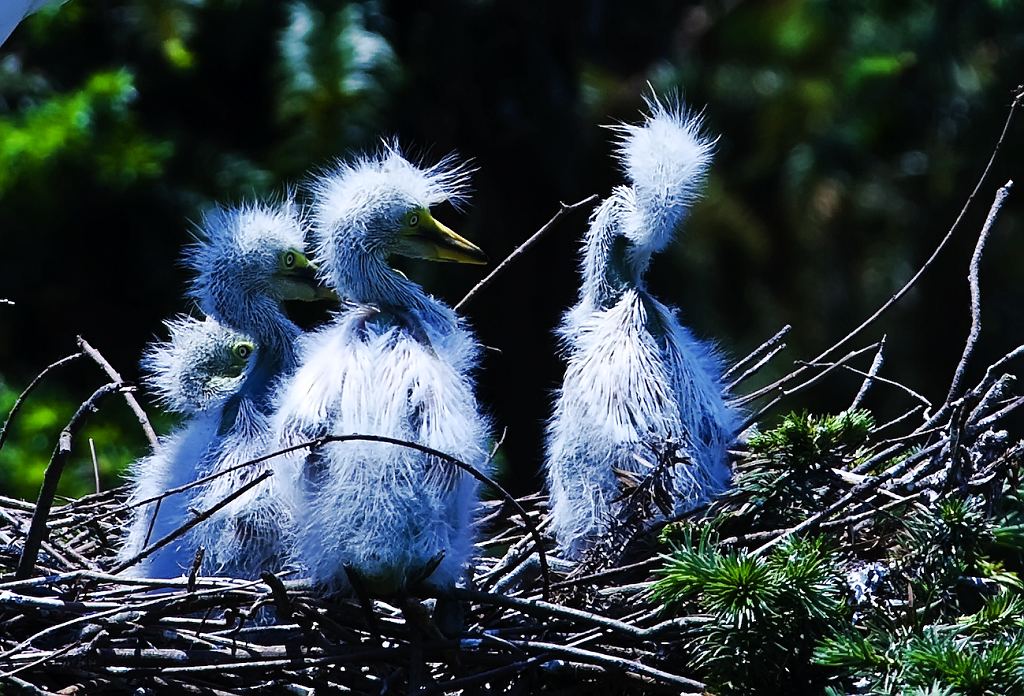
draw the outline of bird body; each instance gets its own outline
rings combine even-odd
[[[207,216],[198,242],[189,250],[188,261],[197,274],[191,292],[205,311],[225,324],[253,336],[258,344],[251,368],[241,388],[222,407],[217,430],[197,471],[199,477],[222,474],[195,489],[191,505],[206,511],[269,469],[275,474],[228,504],[192,530],[181,546],[187,553],[201,546],[205,550],[203,574],[251,578],[263,572],[280,570],[291,535],[290,507],[282,496],[283,480],[296,474],[283,462],[273,461],[232,470],[236,466],[270,453],[274,389],[278,380],[295,368],[295,342],[302,331],[288,319],[281,305],[284,300],[312,301],[325,295],[315,284],[315,268],[304,255],[304,230],[290,201],[280,206],[252,205],[215,211]]]
[[[281,303],[286,299],[312,300],[322,295],[315,284],[314,268],[303,254],[304,232],[290,203],[281,206],[253,205],[218,210],[206,216],[201,234],[186,256],[197,275],[191,291],[203,310],[219,323],[251,336],[256,344],[246,375],[232,393],[195,417],[186,428],[172,435],[168,442],[174,460],[148,478],[145,486],[158,492],[217,474],[213,479],[167,499],[159,514],[171,531],[187,521],[195,511],[208,511],[273,466],[276,475],[253,487],[156,553],[142,570],[154,577],[176,577],[189,570],[199,547],[205,550],[201,574],[251,578],[280,567],[291,531],[289,509],[279,494],[281,480],[289,475],[287,468],[268,463],[231,470],[235,466],[267,454],[271,443],[270,420],[274,385],[279,377],[294,368],[294,343],[301,330],[285,316]],[[174,380],[170,362],[164,364],[165,379]]]
[[[730,475],[725,451],[739,424],[738,414],[724,403],[720,360],[714,347],[698,339],[679,322],[677,310],[661,303],[648,290],[643,276],[652,255],[668,245],[696,197],[710,159],[712,144],[700,135],[700,122],[677,107],[666,107],[652,99],[651,114],[642,126],[623,126],[619,155],[632,185],[617,187],[595,212],[584,245],[581,294],[577,304],[567,312],[559,331],[567,368],[548,428],[546,469],[551,498],[552,527],[561,551],[568,559],[580,559],[615,523],[623,496],[620,473],[640,478],[651,472],[654,460],[666,446],[678,446],[684,456],[672,466],[670,478],[676,514],[687,511],[726,487]]]
[[[326,282],[351,301],[330,324],[300,341],[300,369],[283,385],[275,428],[285,446],[329,434],[385,436],[437,449],[481,470],[485,466],[488,423],[476,402],[472,374],[480,351],[472,334],[452,310],[386,264],[390,253],[473,262],[482,256],[478,249],[434,220],[428,207],[455,196],[460,179],[445,167],[418,168],[389,147],[380,155],[345,165],[321,179],[315,191],[314,232]],[[331,591],[347,591],[353,572],[376,594],[399,592],[422,580],[437,587],[451,587],[462,577],[473,546],[471,526],[478,484],[448,462],[416,450],[382,442],[332,442],[300,458],[303,473],[295,492],[297,515],[295,561],[317,584]]]
[[[208,445],[216,433],[221,405],[242,387],[248,362],[256,348],[251,340],[211,319],[201,320],[188,317],[178,317],[166,323],[171,338],[167,341],[155,343],[148,347],[142,363],[149,385],[159,401],[169,410],[185,414],[188,418],[179,428],[161,440],[153,452],[133,465],[129,473],[131,493],[129,503],[137,503],[194,480],[196,463],[203,459]],[[134,507],[119,554],[120,560],[127,560],[188,521],[187,494],[167,496],[159,502]],[[150,575],[160,577],[180,574],[177,558],[174,568],[160,567],[174,555],[159,552],[129,569],[130,574],[139,577]]]

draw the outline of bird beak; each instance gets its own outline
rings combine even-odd
[[[394,249],[395,253],[414,258],[468,264],[487,264],[487,257],[481,249],[456,233],[425,211],[416,227],[403,231]]]
[[[286,271],[279,272],[277,279],[277,286],[283,300],[312,301],[323,299],[337,299],[337,296],[333,290],[320,284],[316,276],[317,268],[311,261],[304,265],[299,265]]]

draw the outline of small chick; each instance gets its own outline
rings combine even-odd
[[[129,503],[144,500],[196,479],[195,466],[202,458],[206,442],[216,429],[216,414],[223,403],[240,389],[256,345],[251,340],[209,318],[201,320],[181,315],[164,323],[170,335],[168,341],[154,342],[147,347],[142,362],[146,383],[158,402],[167,410],[185,415],[187,419],[179,428],[161,440],[154,452],[133,464],[129,472],[131,492]],[[186,508],[189,496],[183,493],[163,498],[158,508],[156,502],[133,508],[119,556],[121,560],[126,560],[186,522],[189,514]],[[156,570],[152,556],[129,569],[129,574],[136,577],[147,577]]]
[[[619,126],[618,158],[631,184],[616,188],[594,213],[583,245],[582,286],[578,303],[565,314],[559,333],[567,367],[548,428],[546,467],[554,534],[563,557],[576,561],[613,526],[623,494],[618,471],[641,479],[649,470],[641,461],[650,461],[670,442],[677,442],[690,461],[676,465],[671,473],[676,515],[691,509],[726,488],[730,475],[726,448],[734,437],[741,418],[724,400],[720,360],[714,347],[698,339],[678,321],[677,310],[661,303],[650,292],[643,277],[653,254],[667,248],[699,193],[712,157],[713,142],[701,133],[701,118],[690,116],[682,106],[664,105],[653,98],[647,102],[650,112],[640,126]]]

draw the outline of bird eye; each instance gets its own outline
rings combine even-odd
[[[418,225],[419,219],[419,215],[416,213],[411,213],[408,218],[408,224],[410,227],[414,227]]]
[[[294,252],[288,252],[284,255],[284,266],[289,269],[294,267],[296,262],[296,256]]]
[[[235,346],[234,352],[236,357],[242,360],[247,360],[251,356],[252,352],[252,347],[247,344],[239,344]]]

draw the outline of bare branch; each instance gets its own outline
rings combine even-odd
[[[12,407],[6,420],[0,428],[0,448],[2,448],[8,434],[9,426],[12,422],[14,417],[21,407],[28,396],[52,370],[68,364],[84,356],[84,352],[78,352],[65,357],[49,365],[45,368],[35,377],[18,397]]]
[[[455,312],[460,311],[478,294],[490,285],[496,277],[502,273],[531,247],[551,230],[558,221],[567,214],[592,203],[598,198],[595,194],[570,205],[561,202],[560,208],[553,217],[528,239],[513,250],[498,266],[474,286],[454,307]]]
[[[981,302],[980,279],[980,264],[988,237],[1013,184],[1012,179],[998,190],[978,238],[970,264],[968,277],[971,297],[971,328],[962,355],[956,369],[946,400],[948,404],[956,399],[960,391],[963,378],[981,331]]]
[[[129,407],[135,415],[151,447],[155,448],[158,444],[158,438],[145,411],[135,397],[133,393],[125,392],[124,397]],[[123,378],[103,356],[82,337],[78,335],[77,342],[82,351],[101,367],[111,380],[118,382],[123,382]]]
[[[16,579],[23,579],[29,577],[33,571],[40,547],[47,534],[46,520],[49,514],[61,475],[71,450],[73,437],[81,428],[87,415],[96,411],[100,401],[109,394],[123,392],[131,387],[119,382],[112,382],[97,389],[86,401],[82,403],[60,434],[57,445],[44,473],[44,477],[31,522],[15,575]]]

